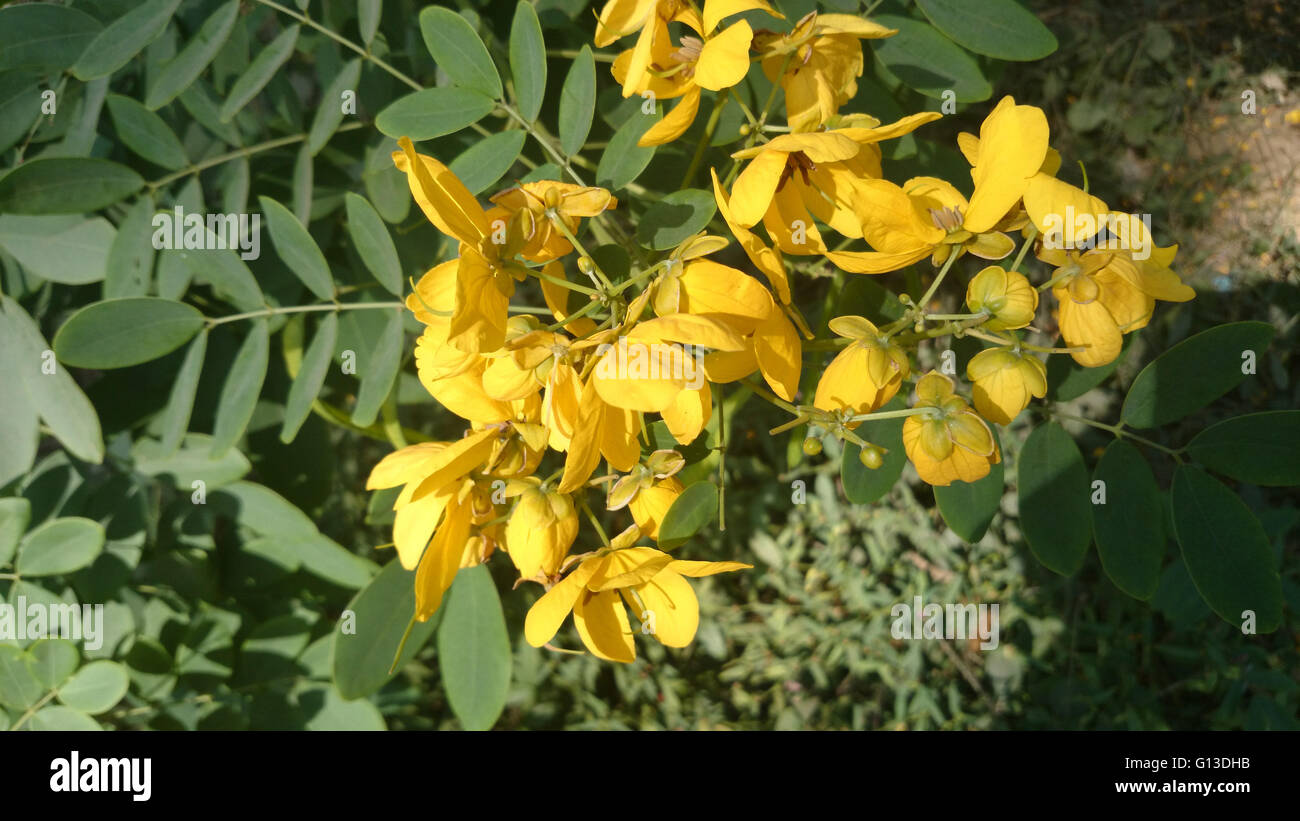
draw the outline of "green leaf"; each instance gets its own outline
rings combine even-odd
[[[157,165],[173,170],[185,167],[189,162],[181,142],[167,124],[155,113],[132,98],[110,93],[105,99],[114,125],[122,144],[141,157]]]
[[[206,329],[195,336],[188,348],[185,357],[172,385],[167,404],[162,414],[160,450],[164,454],[173,454],[179,446],[188,428],[207,347],[208,333]]]
[[[300,510],[281,496],[265,486],[241,480],[221,488],[219,493],[212,501],[238,521],[239,525],[262,535],[293,537],[311,536],[318,533],[315,524]]]
[[[907,462],[902,440],[903,417],[894,419],[870,420],[863,422],[855,432],[865,440],[885,449],[881,466],[874,470],[868,468],[859,460],[860,447],[850,442],[845,442],[841,462],[841,480],[846,498],[852,503],[864,505],[871,504],[884,497],[895,486]],[[902,398],[896,397],[879,410],[897,410],[906,407]]]
[[[1150,428],[1178,420],[1229,392],[1246,378],[1246,352],[1252,352],[1252,360],[1267,348],[1276,330],[1269,323],[1248,321],[1219,325],[1198,334],[1174,346],[1146,366],[1136,377],[1125,399],[1121,415],[1124,423],[1137,428]]]
[[[541,109],[545,92],[547,69],[544,40],[537,14],[532,5],[524,0],[520,0],[516,6],[509,39],[509,55],[515,96],[520,114],[529,124],[536,120]]]
[[[42,709],[33,716],[27,726],[33,731],[56,732],[75,732],[102,731],[102,727],[92,718],[84,713],[59,705],[51,705]]]
[[[1049,356],[1046,365],[1048,387],[1047,397],[1050,401],[1059,402],[1070,401],[1089,392],[1110,377],[1123,361],[1136,335],[1130,334],[1124,336],[1121,352],[1111,363],[1097,367],[1083,367],[1068,356]]]
[[[21,69],[46,73],[57,73],[72,65],[100,33],[102,26],[95,18],[84,12],[67,6],[50,3],[33,3],[29,4],[11,4],[0,10],[0,70]]]
[[[9,498],[0,498],[0,567],[7,566],[13,557],[30,520],[31,507],[29,501],[24,497],[11,497]]]
[[[1149,466],[1139,451],[1126,441],[1117,439],[1109,445],[1093,471],[1092,517],[1098,552],[1104,570],[1117,587],[1129,595],[1142,600],[1150,600],[1158,588],[1165,550],[1164,509],[1159,488]],[[1098,503],[1096,482],[1104,482],[1104,503]]]
[[[266,307],[265,299],[250,269],[235,250],[210,250],[201,252],[178,251],[191,272],[196,283],[210,285],[218,297],[245,311],[254,311]],[[214,236],[208,231],[208,237]]]
[[[350,61],[343,66],[324,93],[314,116],[306,144],[308,152],[314,157],[325,146],[343,120],[342,94],[346,91],[357,91],[361,69],[361,62],[359,58]]]
[[[1059,424],[1052,422],[1034,428],[1020,452],[1018,469],[1020,524],[1026,540],[1036,558],[1052,571],[1068,577],[1081,569],[1092,536],[1092,518],[1089,477],[1081,454],[1075,442]]]
[[[7,216],[0,216],[0,245],[26,269],[41,278],[67,285],[82,285],[106,279],[110,255],[118,233],[108,221],[100,216],[87,219],[77,216]]]
[[[269,350],[269,338],[268,325],[266,319],[257,319],[237,354],[224,383],[215,415],[212,449],[213,458],[219,458],[240,438],[251,419],[267,370]]]
[[[292,25],[279,34],[272,42],[262,47],[248,67],[229,90],[226,101],[221,107],[219,116],[220,122],[228,122],[263,89],[285,62],[291,57],[298,38],[300,26]]]
[[[413,623],[399,659],[396,654],[414,614],[415,602],[414,585],[415,573],[406,569],[394,558],[356,594],[336,624],[333,634],[331,669],[334,683],[341,695],[348,699],[361,698],[377,691],[408,663],[430,639],[442,618],[443,607],[427,621]]]
[[[1278,628],[1282,620],[1282,590],[1271,547],[1263,527],[1239,497],[1221,483],[1198,468],[1182,464],[1175,469],[1171,497],[1176,536],[1188,571],[1199,593],[1213,611],[1230,624],[1241,627],[1248,611],[1254,611],[1256,631],[1266,634]]]
[[[131,206],[121,223],[109,250],[106,265],[104,288],[104,299],[144,296],[149,292],[152,280],[152,272],[155,255],[151,227],[154,214],[154,203],[151,196],[143,195]]]
[[[1058,44],[1054,35],[1038,18],[1014,0],[982,0],[978,5],[960,0],[917,0],[917,4],[935,27],[957,43],[976,53],[1004,60],[1028,61],[1041,59],[1056,51]]]
[[[196,34],[174,58],[155,74],[150,75],[151,82],[145,96],[145,106],[152,110],[156,110],[169,102],[189,87],[215,57],[229,37],[238,17],[239,0],[230,0],[206,19]]]
[[[42,90],[34,76],[22,71],[0,73],[0,111],[3,115],[0,119],[0,151],[6,151],[26,135],[41,114],[41,98]]]
[[[142,189],[146,181],[131,168],[104,159],[80,157],[41,157],[23,163],[0,179],[0,211],[9,214],[80,214],[105,208]]]
[[[654,250],[670,250],[704,228],[716,213],[716,204],[713,193],[699,189],[684,189],[669,194],[654,201],[639,220],[637,228],[637,239],[640,244]]]
[[[906,17],[891,15],[879,15],[872,18],[879,24],[898,31],[896,35],[873,42],[876,56],[888,70],[906,85],[929,97],[942,99],[945,91],[952,90],[958,102],[975,102],[990,99],[993,89],[971,56],[928,24]]]
[[[189,493],[195,480],[202,480],[210,491],[236,481],[249,473],[251,466],[247,458],[238,449],[230,448],[220,458],[214,458],[211,453],[212,438],[206,434],[190,433],[185,435],[179,447],[169,451],[165,449],[165,443],[146,438],[137,440],[131,451],[135,469],[146,476],[169,478],[180,491]]]
[[[26,577],[33,577],[68,574],[88,565],[101,553],[105,539],[105,530],[98,522],[78,517],[65,517],[48,521],[27,533],[20,545],[16,565],[17,574]]]
[[[504,708],[511,678],[512,654],[500,601],[493,579],[486,566],[481,565],[458,572],[441,609],[445,611],[438,633],[439,664],[444,689],[453,712],[466,730],[488,730],[494,725]]]
[[[450,134],[472,125],[492,111],[497,106],[490,97],[474,90],[456,87],[441,87],[417,91],[399,98],[390,104],[376,117],[375,126],[382,133],[395,139],[405,136],[415,142]]]
[[[3,298],[4,315],[0,327],[0,349],[9,349],[32,405],[59,441],[77,458],[97,464],[103,461],[104,447],[101,428],[95,410],[81,389],[64,368],[53,363],[52,373],[47,373],[44,368],[50,360],[46,353],[53,354],[35,323],[19,304],[7,296]]]
[[[39,418],[37,411],[20,380],[13,380],[8,390],[0,391],[0,419],[5,420],[0,426],[0,487],[7,485],[12,481],[27,474],[35,461],[40,439]],[[12,351],[0,350],[0,373],[15,373],[18,367]],[[3,513],[0,507],[0,566],[6,561],[3,533]],[[7,335],[0,328],[0,341]]]
[[[614,189],[622,188],[637,178],[646,168],[655,154],[656,146],[640,147],[636,145],[641,136],[661,119],[658,111],[652,115],[644,114],[638,109],[614,134],[603,152],[597,168],[597,184]]]
[[[391,311],[383,330],[371,351],[369,359],[360,375],[360,386],[356,403],[351,417],[354,424],[365,427],[372,424],[394,384],[401,363],[404,338],[403,329],[403,310]]]
[[[325,685],[311,685],[299,693],[299,703],[308,702],[319,705],[305,722],[304,729],[311,731],[384,731],[386,727],[383,716],[374,704],[365,700],[346,701],[332,687]]]
[[[590,132],[595,112],[596,92],[596,71],[594,57],[589,46],[584,44],[567,73],[562,89],[559,107],[559,137],[561,148],[567,156],[574,156],[582,149]]]
[[[1005,489],[1004,463],[992,464],[988,475],[972,483],[955,481],[948,486],[934,486],[934,494],[940,513],[950,528],[967,543],[978,543],[984,536],[994,516],[998,512]],[[997,433],[991,428],[996,446],[1000,449]]]
[[[70,71],[76,78],[85,81],[112,74],[125,65],[137,54],[161,35],[182,0],[148,0],[115,20],[100,32],[81,53]]]
[[[276,200],[260,195],[259,202],[267,219],[268,228],[274,247],[289,268],[308,288],[318,299],[329,300],[334,297],[334,284],[329,267],[318,245],[296,216]]]
[[[21,712],[38,701],[44,692],[35,674],[31,657],[18,648],[11,645],[0,644],[0,704]]]
[[[110,660],[99,660],[90,663],[80,669],[58,692],[58,701],[69,707],[91,715],[105,712],[118,704],[125,695],[129,687],[129,678],[124,666]]]
[[[76,646],[72,641],[64,639],[42,639],[34,643],[27,651],[32,658],[32,669],[38,680],[47,690],[57,688],[76,671],[80,661],[80,654]],[[52,627],[50,632],[57,632],[57,628]]]
[[[299,370],[290,387],[285,406],[285,412],[280,437],[282,442],[287,443],[293,440],[308,416],[325,380],[337,339],[338,321],[337,313],[330,313],[323,318],[318,327],[316,334],[303,357]]]
[[[54,338],[54,350],[60,360],[74,367],[104,370],[131,366],[156,359],[180,347],[203,328],[205,318],[197,309],[185,303],[153,297],[130,297],[93,303],[77,311],[59,328]]]
[[[1187,454],[1211,469],[1240,481],[1262,486],[1291,486],[1300,484],[1300,411],[1291,410],[1251,414],[1219,422],[1202,431],[1186,447]]]
[[[372,41],[378,29],[382,13],[382,0],[358,0],[358,25],[364,44],[369,45]]]
[[[707,480],[701,480],[685,488],[682,494],[672,503],[660,524],[658,542],[661,550],[669,551],[683,544],[713,520],[718,510],[718,494],[716,486]]]
[[[395,245],[381,217],[368,200],[349,191],[345,196],[349,233],[361,259],[376,280],[388,290],[399,297],[403,295],[402,269]]]
[[[459,177],[471,194],[477,194],[495,184],[510,168],[515,162],[523,148],[527,134],[518,128],[497,133],[476,142],[454,159],[449,166],[450,170]]]
[[[358,589],[365,586],[379,569],[374,563],[351,552],[320,533],[308,535],[285,536],[279,535],[265,537],[277,541],[301,562],[301,569],[327,581],[349,589]]]
[[[503,95],[501,80],[486,47],[473,27],[463,16],[448,8],[430,5],[419,13],[419,25],[425,45],[439,67],[459,86],[479,92],[493,99],[501,99]]]

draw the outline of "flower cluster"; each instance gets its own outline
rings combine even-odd
[[[611,65],[623,94],[678,101],[640,140],[657,146],[680,138],[694,122],[705,90],[720,98],[745,79],[753,63],[785,94],[786,123],[768,123],[772,99],[757,115],[742,103],[744,145],[710,173],[720,219],[763,279],[714,259],[732,240],[705,231],[624,273],[607,271],[579,237],[623,244],[614,195],[593,186],[547,180],[521,183],[492,197],[486,209],[448,168],[402,139],[394,159],[426,217],[458,246],[458,256],[425,272],[406,303],[425,328],[414,351],[419,380],[435,400],[468,423],[463,439],[408,446],[381,460],[367,487],[399,487],[393,538],[401,563],[416,572],[417,619],[431,616],[458,570],[505,551],[522,580],[546,588],[527,616],[526,637],[533,646],[548,646],[570,613],[584,646],[599,658],[627,662],[636,657],[627,605],[644,633],[673,648],[690,643],[698,625],[698,604],[687,578],[747,568],[743,563],[683,561],[656,547],[666,514],[683,492],[684,459],[677,449],[642,447],[657,416],[680,447],[697,441],[714,415],[714,387],[735,382],[794,415],[779,431],[807,424],[812,453],[819,435],[856,442],[867,467],[879,467],[883,449],[855,433],[866,419],[903,415],[903,447],[921,479],[934,485],[977,481],[1002,457],[989,423],[1007,425],[1048,387],[1042,355],[1069,354],[1082,367],[1102,366],[1117,357],[1124,334],[1146,325],[1156,300],[1183,301],[1194,295],[1170,268],[1176,247],[1156,248],[1146,225],[1056,176],[1061,165],[1042,110],[1004,97],[974,133],[958,138],[974,184],[968,200],[950,181],[921,175],[898,185],[883,177],[881,144],[941,118],[930,111],[884,123],[864,113],[842,113],[863,71],[862,40],[897,33],[854,15],[810,13],[785,34],[753,29],[740,12],[782,16],[761,0],[610,0],[600,13],[595,45],[636,37]],[[824,263],[851,274],[885,274],[927,261],[939,270],[920,300],[902,296],[903,316],[881,327],[862,316],[832,316],[818,339],[800,312],[798,272]],[[962,397],[954,373],[918,371],[918,351],[927,340],[966,334],[991,344],[965,366],[971,398]],[[968,254],[988,262],[965,283],[965,314],[932,314],[932,298],[956,261]],[[626,511],[632,521],[610,540],[588,498],[599,487],[607,512]],[[807,403],[800,389],[805,355],[833,351]],[[1030,248],[1050,270],[1037,286],[1019,268]],[[598,548],[574,554],[583,515],[591,521]],[[1030,344],[1029,333],[1046,336],[1054,320],[1065,347]],[[879,410],[907,386],[914,402],[904,411]],[[546,308],[517,310],[513,299],[535,295]],[[1042,312],[1038,295],[1050,289],[1056,310]]]

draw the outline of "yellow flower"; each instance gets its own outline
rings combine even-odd
[[[1043,248],[1036,255],[1055,267],[1052,277],[1053,293],[1059,303],[1058,320],[1062,336],[1068,346],[1084,348],[1070,353],[1077,363],[1086,367],[1097,367],[1115,360],[1122,347],[1122,335],[1145,326],[1149,320],[1156,300],[1181,302],[1192,299],[1195,294],[1169,267],[1177,246],[1165,248],[1152,247],[1148,259],[1137,261],[1129,251],[1096,248],[1082,252]]]
[[[811,131],[828,122],[842,105],[857,94],[857,78],[863,74],[863,57],[860,39],[874,39],[892,36],[898,32],[856,16],[841,14],[820,14],[815,11],[803,17],[789,34],[766,33],[755,36],[755,49],[761,53],[763,70],[770,82],[779,82],[784,90],[788,124],[794,132]]]
[[[555,635],[571,611],[582,642],[592,654],[601,659],[629,663],[635,660],[633,633],[623,602],[633,609],[643,635],[651,635],[667,647],[684,647],[690,644],[698,628],[699,612],[698,599],[685,577],[701,577],[753,567],[739,562],[710,562],[674,560],[669,554],[647,547],[631,547],[639,534],[635,525],[615,539],[611,546],[584,560],[531,607],[525,621],[525,637],[534,648],[546,645]]]
[[[458,442],[423,443],[403,448],[384,457],[369,474],[367,490],[404,486],[394,505],[393,537],[398,556],[404,568],[416,570],[416,618],[423,622],[435,612],[460,567],[477,564],[490,552],[471,530],[492,520],[494,512],[489,484],[484,484],[478,472],[489,462],[500,442],[501,430],[494,428],[472,432]]]
[[[855,414],[866,413],[880,408],[894,396],[910,371],[907,355],[902,348],[883,339],[874,324],[860,316],[841,316],[829,321],[829,329],[837,335],[854,341],[837,355],[827,367],[818,383],[813,406],[826,411],[850,411]]]
[[[572,245],[554,225],[552,215],[563,222],[569,232],[576,235],[581,217],[590,218],[617,207],[618,201],[606,189],[547,180],[520,184],[495,195],[490,200],[503,209],[504,214],[497,214],[497,208],[487,214],[491,222],[504,218],[521,220],[523,245],[518,254],[533,262],[547,262],[570,253],[573,249]],[[497,230],[504,231],[506,222],[497,223]]]
[[[1017,272],[1008,272],[999,266],[988,266],[975,275],[968,285],[966,299],[967,307],[975,314],[986,310],[991,317],[983,326],[991,330],[1002,330],[1023,328],[1033,321],[1038,305],[1038,292],[1023,275]]]
[[[951,254],[971,253],[988,260],[1002,259],[1014,249],[1014,242],[1001,231],[1011,229],[1018,221],[1014,210],[1034,178],[1043,177],[1043,185],[1055,192],[1054,179],[1039,173],[1048,155],[1048,126],[1042,110],[1032,106],[1016,105],[1010,96],[1004,97],[984,121],[972,152],[974,190],[969,202],[951,183],[932,177],[915,177],[900,187],[882,179],[864,180],[855,194],[854,212],[861,224],[861,235],[874,250],[866,252],[834,252],[827,256],[843,270],[860,273],[879,273],[900,269],[931,255],[934,265],[943,264]],[[1058,199],[1047,197],[1054,205]]]
[[[1042,361],[1032,355],[1004,347],[985,349],[974,356],[967,365],[967,376],[973,382],[972,395],[975,408],[982,417],[998,424],[1007,425],[1027,406],[1033,397],[1043,398],[1047,390],[1046,369]]]
[[[934,486],[946,486],[955,481],[973,482],[984,477],[1001,458],[996,441],[986,423],[955,393],[952,379],[932,370],[918,381],[916,408],[925,408],[929,412],[907,417],[903,427],[904,448],[922,480]]]
[[[759,9],[778,17],[782,17],[763,0],[706,0],[702,15],[690,6],[670,0],[659,4],[654,12],[646,17],[635,47],[622,53],[612,66],[612,72],[622,86],[624,97],[650,92],[658,99],[681,98],[681,102],[661,121],[649,129],[638,141],[641,146],[660,145],[674,140],[687,130],[697,114],[702,90],[718,91],[734,86],[743,79],[750,65],[749,51],[754,32],[747,21],[741,20],[716,33],[717,27],[723,18],[743,11]],[[698,36],[682,36],[677,46],[672,45],[668,27],[669,22],[681,22]]]
[[[813,216],[846,237],[863,237],[861,221],[855,209],[856,193],[863,182],[881,176],[879,142],[906,134],[925,123],[940,119],[939,113],[927,112],[906,117],[889,125],[871,128],[851,127],[822,132],[779,135],[768,143],[733,153],[735,160],[750,160],[733,185],[728,202],[734,224],[749,229],[761,220],[769,235],[784,253],[808,255],[826,253],[826,246],[813,222]]]
[[[576,537],[579,524],[572,498],[568,495],[554,492],[541,487],[539,482],[519,481],[507,484],[505,496],[518,495],[518,500],[510,513],[505,535],[505,547],[523,579],[547,580],[557,575],[563,561]]]
[[[514,293],[515,281],[526,279],[527,269],[509,260],[512,252],[522,244],[508,236],[494,233],[486,213],[459,179],[447,168],[433,158],[416,154],[410,140],[404,136],[399,141],[402,151],[392,154],[396,166],[406,174],[414,198],[430,221],[442,232],[460,243],[456,271],[454,298],[447,338],[447,343],[467,353],[496,350],[504,340],[509,299]],[[519,227],[512,222],[506,229],[506,235]]]

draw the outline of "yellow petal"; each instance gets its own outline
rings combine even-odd
[[[697,389],[680,390],[671,403],[660,411],[662,417],[668,428],[678,443],[688,445],[696,439],[711,417],[712,406],[711,393],[708,382],[704,381],[702,372],[699,378],[703,384]]]
[[[671,142],[686,132],[694,121],[699,108],[700,92],[698,87],[692,87],[666,116],[645,132],[638,141],[638,146],[645,147],[661,145]]]
[[[749,68],[749,49],[754,34],[748,22],[742,20],[733,24],[716,36],[706,39],[695,67],[694,82],[701,88],[717,91],[734,86],[743,79]]]
[[[635,521],[645,535],[658,542],[659,527],[668,509],[684,490],[683,484],[675,478],[669,477],[637,493],[629,505],[629,509]]]
[[[1063,338],[1069,347],[1082,346],[1085,350],[1070,354],[1075,361],[1086,367],[1097,367],[1113,361],[1119,354],[1122,347],[1122,336],[1113,317],[1102,302],[1097,300],[1084,303],[1076,302],[1069,297],[1067,289],[1059,287],[1052,289],[1060,302],[1059,323]]]
[[[788,158],[787,153],[775,150],[764,150],[751,159],[733,184],[730,203],[733,216],[737,223],[746,228],[751,227],[760,221],[770,205],[775,194]]]
[[[575,625],[584,644],[592,654],[604,660],[630,663],[636,659],[632,633],[622,601],[617,591],[592,592],[588,590],[580,595],[573,608]]]
[[[473,432],[460,440],[449,444],[431,460],[429,473],[418,485],[412,497],[412,503],[426,495],[440,491],[450,483],[464,476],[473,469],[483,464],[490,454],[498,436],[498,432],[492,428]]]
[[[707,35],[712,33],[716,28],[719,22],[729,16],[751,10],[760,10],[780,19],[786,18],[764,0],[705,0],[702,17],[703,33]]]
[[[525,622],[525,637],[532,647],[542,647],[553,638],[579,597],[584,592],[586,582],[599,569],[600,561],[587,560],[583,562],[536,601],[528,611]]]
[[[446,591],[450,587],[459,568],[470,530],[472,513],[468,505],[460,503],[453,498],[448,505],[443,519],[419,564],[416,574],[415,586],[416,598],[415,614],[418,621],[424,622],[437,610]]]
[[[393,527],[393,537],[397,553],[403,567],[408,570],[416,569],[420,559],[434,532],[451,497],[447,494],[428,494],[420,500],[407,504],[396,511]]]
[[[436,464],[437,454],[446,447],[445,443],[433,442],[408,446],[388,454],[381,459],[372,470],[366,485],[367,490],[395,487],[427,476]]]
[[[710,168],[718,210],[751,261],[768,279],[783,304],[789,304],[791,299],[788,278],[780,252],[767,246],[758,236],[736,222],[731,211],[728,198],[723,190],[715,169]]]
[[[987,231],[1009,211],[1024,194],[1030,178],[1037,174],[1047,152],[1049,133],[1048,125],[1043,111],[1037,107],[1015,104],[1011,97],[1007,95],[981,125],[978,162],[972,169],[974,191],[963,224],[965,229],[977,234]]]
[[[441,232],[462,242],[475,244],[488,235],[489,227],[482,207],[459,179],[446,167],[431,157],[416,154],[409,138],[403,137],[398,141],[402,151],[393,153],[394,164],[406,174],[414,198],[425,214]]]
[[[679,310],[693,314],[723,314],[733,317],[732,326],[742,333],[747,333],[774,310],[773,301],[769,293],[758,280],[737,269],[704,259],[695,259],[686,264],[680,279],[683,299],[679,302]],[[710,345],[719,350],[741,350],[744,344],[727,347]],[[748,318],[751,322],[736,321],[740,318]]]
[[[699,609],[698,600],[691,586],[682,576],[671,570],[665,569],[648,582],[627,592],[625,596],[635,611],[637,599],[645,610],[637,613],[638,618],[652,635],[663,644],[670,647],[686,647],[694,638],[699,624]]]
[[[802,342],[796,329],[782,312],[774,310],[767,319],[760,323],[754,334],[754,349],[759,366],[765,380],[775,393],[787,401],[792,401],[798,390],[801,370]]]

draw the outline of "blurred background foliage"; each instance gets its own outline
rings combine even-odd
[[[498,728],[1038,729],[1300,729],[1300,502],[1290,488],[1236,488],[1264,526],[1282,569],[1285,616],[1279,631],[1248,637],[1204,606],[1170,538],[1159,588],[1150,604],[1123,595],[1103,573],[1094,550],[1071,579],[1050,572],[1031,556],[1018,526],[1015,463],[1027,414],[1004,436],[1008,489],[984,536],[969,545],[939,517],[933,494],[911,471],[877,504],[853,505],[844,497],[835,442],[818,458],[803,457],[799,434],[767,437],[780,413],[729,391],[726,531],[712,527],[692,541],[690,558],[752,561],[755,570],[700,581],[701,629],[693,646],[676,652],[649,641],[631,666],[535,650],[522,641],[522,617],[538,592],[510,590],[509,565],[492,562],[513,651],[513,675]],[[350,419],[361,386],[333,367],[318,392],[322,406],[286,444],[280,436],[297,356],[316,321],[272,315],[269,367],[240,442],[217,460],[209,455],[226,379],[248,331],[246,322],[212,326],[184,438],[165,450],[170,401],[187,349],[129,368],[72,371],[102,427],[103,463],[82,460],[61,436],[43,435],[32,462],[0,478],[0,590],[6,601],[106,602],[109,636],[97,652],[59,641],[0,643],[0,728],[420,729],[461,727],[445,697],[438,644],[430,641],[382,688],[388,656],[364,672],[337,662],[336,623],[388,557],[391,496],[362,491],[368,469],[392,447],[382,424]],[[1246,413],[1300,407],[1294,355],[1300,299],[1296,172],[1300,165],[1300,67],[1289,35],[1294,8],[1278,2],[1140,2],[1123,7],[1091,0],[1028,3],[1060,43],[1045,59],[1013,63],[961,51],[974,68],[954,116],[886,146],[886,171],[899,180],[924,170],[970,188],[954,135],[977,128],[991,101],[1005,94],[1045,109],[1072,181],[1081,161],[1093,191],[1119,209],[1153,214],[1157,240],[1181,244],[1176,270],[1199,291],[1193,303],[1163,306],[1126,352],[1113,380],[1071,402],[1073,413],[1111,420],[1141,366],[1188,335],[1229,320],[1267,320],[1278,332],[1254,379],[1165,432],[1179,444],[1214,421]],[[158,207],[246,213],[260,194],[284,203],[309,225],[344,301],[386,298],[347,237],[345,192],[363,193],[390,229],[405,278],[455,253],[415,208],[389,157],[395,143],[373,128],[375,114],[410,89],[364,60],[357,81],[358,114],[320,140],[303,141],[356,53],[306,25],[252,103],[224,122],[218,111],[243,73],[294,20],[266,3],[248,2],[197,81],[158,112],[182,154],[131,145],[126,98],[140,102],[222,2],[183,0],[161,36],[111,75],[82,82],[65,66],[0,59],[3,167],[41,156],[101,156],[135,168]],[[106,222],[35,225],[22,215],[0,215],[2,289],[49,340],[75,310],[111,294],[147,293],[186,300],[212,317],[245,309],[218,275],[176,252],[159,252],[137,291],[105,260],[132,204],[125,200],[105,208]],[[372,39],[357,15],[376,3],[285,1],[428,86],[446,81],[421,42],[418,1],[386,1]],[[976,641],[892,641],[890,608],[917,595],[927,602],[999,602],[1000,647],[981,652]],[[865,41],[866,72],[851,110],[888,119],[943,103],[886,50],[888,41]],[[559,84],[572,53],[590,41],[593,20],[586,0],[538,0],[535,6],[552,55],[543,122],[555,122]],[[98,522],[104,537],[70,572],[23,574],[21,549],[41,525],[72,517]],[[434,406],[417,382],[405,343],[383,418],[437,439],[457,436],[462,423]],[[581,167],[600,179],[598,159],[640,100],[621,101],[601,62],[596,121]],[[268,306],[293,305],[311,299],[263,234],[264,254],[248,264]],[[334,353],[355,351],[363,376],[388,322],[380,311],[341,311]],[[515,3],[455,3],[501,61]],[[704,126],[702,117],[685,139],[660,150],[641,181],[681,178]],[[533,143],[480,189],[557,170]],[[126,0],[66,4],[100,28],[138,6]],[[467,130],[421,143],[421,150],[448,161],[481,142]],[[835,287],[830,269],[805,271],[806,302],[821,304]],[[1111,437],[1068,425],[1091,465]],[[870,13],[926,21],[918,5],[885,0]],[[30,89],[58,89],[58,113],[43,117]],[[729,109],[714,144],[739,139],[740,114]],[[57,258],[47,237],[74,229],[85,233]],[[808,0],[777,0],[791,22],[816,5]],[[769,88],[754,71],[741,90],[759,104]],[[227,160],[225,155],[297,134],[297,139]],[[826,0],[825,10],[860,13],[867,4]],[[1167,488],[1173,463],[1154,459],[1157,481]],[[206,505],[192,504],[193,478],[206,481]],[[1257,113],[1242,114],[1244,90],[1255,93]],[[915,283],[903,271],[886,280],[899,290]],[[348,687],[377,692],[345,700]]]

